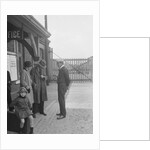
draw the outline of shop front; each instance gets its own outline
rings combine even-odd
[[[24,62],[26,61],[30,61],[33,63],[34,61],[38,61],[39,58],[45,59],[47,63],[47,68],[45,71],[49,78],[49,74],[48,70],[49,66],[49,61],[47,55],[47,51],[49,47],[49,45],[48,38],[49,38],[51,34],[32,16],[14,15],[8,15],[7,18],[7,69],[10,73],[12,82],[12,98],[15,98],[18,90],[20,86],[20,72],[22,71]]]

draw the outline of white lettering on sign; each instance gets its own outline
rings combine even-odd
[[[8,31],[8,38],[12,38],[10,39],[15,38],[19,38],[20,40],[21,36],[21,31]]]

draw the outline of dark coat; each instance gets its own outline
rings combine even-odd
[[[10,73],[11,72],[7,71],[7,102],[8,106],[12,101],[11,96],[11,78]]]
[[[23,119],[29,117],[32,113],[30,109],[31,109],[31,104],[28,98],[29,97],[25,97],[23,98],[19,96],[14,100],[13,100],[11,104],[9,105],[11,106],[15,106],[15,110],[17,115],[20,119]]]
[[[38,66],[34,67],[30,72],[30,73],[32,81],[33,92],[34,98],[34,103],[40,103],[42,101],[47,101],[47,94],[46,83],[46,79],[40,76],[43,75],[45,76],[43,69],[42,69]]]
[[[58,84],[62,84],[62,83],[66,85],[66,87],[69,87],[70,81],[69,75],[68,71],[66,67],[61,67],[63,68],[59,69],[59,74],[58,75],[57,82]]]
[[[40,69],[40,79],[41,87],[40,85],[41,89],[40,93],[41,95],[41,101],[47,101],[48,100],[47,95],[46,81],[46,76],[44,69]],[[45,76],[45,77],[41,77],[41,75]]]
[[[30,88],[30,93],[27,94],[27,96],[29,99],[32,105],[33,101],[34,103],[33,95],[32,82],[32,80],[30,75],[24,68],[22,72],[21,71],[20,85],[24,87],[29,86]]]
[[[30,72],[31,77],[32,81],[33,95],[34,99],[34,103],[40,103],[40,85],[41,87],[40,82],[40,75],[39,68],[37,67],[36,67],[32,68],[32,70]]]
[[[11,78],[10,73],[11,72],[7,71],[7,92],[8,90],[11,91]]]
[[[59,68],[59,72],[57,80],[58,86],[58,99],[60,110],[60,114],[64,116],[65,118],[66,114],[65,101],[65,94],[68,88],[69,88],[70,80],[68,70],[63,66],[60,70]]]

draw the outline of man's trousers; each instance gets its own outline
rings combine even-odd
[[[65,118],[66,114],[65,101],[65,94],[67,89],[65,84],[61,83],[59,84],[58,85],[58,99],[60,110],[60,114],[64,116]]]

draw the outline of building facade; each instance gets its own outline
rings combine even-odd
[[[22,71],[24,62],[28,60],[32,62],[37,61],[41,58],[45,60],[47,66],[45,70],[46,74],[48,77],[48,82],[50,79],[50,65],[50,49],[49,45],[50,41],[48,39],[51,35],[33,16],[29,15],[8,15],[7,18],[7,69],[10,73],[12,82],[12,97],[16,97],[15,96],[20,86],[20,72]]]

